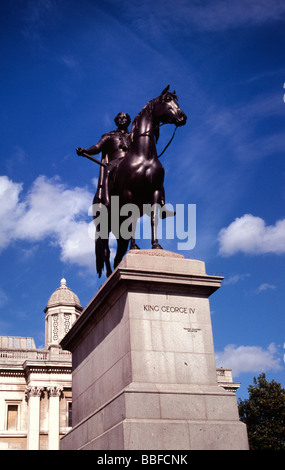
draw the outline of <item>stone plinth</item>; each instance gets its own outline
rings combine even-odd
[[[61,449],[137,450],[200,449],[248,449],[246,426],[239,421],[235,394],[227,391],[217,385],[216,370],[209,303],[209,296],[220,287],[222,278],[206,275],[204,262],[185,259],[180,255],[158,250],[136,250],[128,253],[114,272],[100,289],[62,341],[62,348],[72,351],[73,374],[72,378],[73,398],[73,429],[61,441]]]

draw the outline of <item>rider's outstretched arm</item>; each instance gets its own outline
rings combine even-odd
[[[90,155],[94,155],[98,154],[102,151],[104,146],[107,142],[109,137],[108,136],[107,134],[104,134],[98,143],[92,146],[87,149],[84,151]]]

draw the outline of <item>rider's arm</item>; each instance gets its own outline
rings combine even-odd
[[[90,155],[95,155],[101,152],[102,151],[104,146],[107,142],[109,138],[108,134],[104,134],[106,135],[103,135],[100,141],[96,144],[87,149],[84,151]]]

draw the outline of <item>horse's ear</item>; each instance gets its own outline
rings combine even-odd
[[[161,95],[163,95],[167,93],[169,91],[170,85],[169,85],[162,91]]]

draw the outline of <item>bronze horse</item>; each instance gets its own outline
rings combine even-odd
[[[175,92],[171,93],[168,86],[158,97],[148,102],[133,121],[131,132],[131,145],[128,152],[117,168],[112,187],[110,192],[111,196],[119,196],[119,210],[126,204],[135,204],[139,209],[140,216],[143,216],[143,206],[149,204],[155,209],[151,211],[152,249],[162,249],[157,238],[157,227],[159,206],[164,199],[163,188],[165,171],[158,157],[156,149],[156,143],[159,137],[159,126],[165,124],[173,124],[177,127],[185,125],[187,117],[178,104],[178,98]],[[95,241],[96,266],[100,278],[105,264],[107,277],[111,274],[109,239],[98,237]],[[114,268],[118,265],[127,251],[130,242],[130,249],[138,249],[134,239],[135,227],[135,222],[129,239],[123,238],[120,234],[116,234],[117,242],[117,250],[114,262]],[[111,232],[111,205],[108,211],[108,233]],[[95,221],[98,216],[98,212],[94,214]],[[120,216],[120,224],[125,219]],[[93,202],[96,203],[96,195]]]

